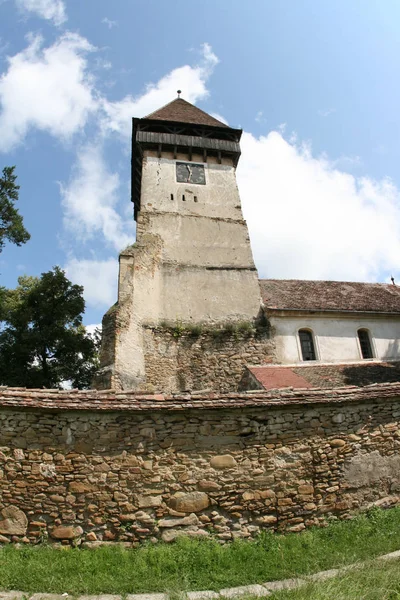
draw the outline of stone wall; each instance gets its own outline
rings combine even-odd
[[[125,393],[115,395],[97,392],[69,392],[0,389],[0,541],[35,543],[44,540],[91,544],[120,541],[130,545],[148,539],[170,541],[183,534],[199,537],[212,536],[221,541],[251,537],[263,529],[299,531],[310,525],[322,524],[328,515],[344,517],[372,505],[391,506],[400,501],[400,384],[387,384],[358,388],[222,394],[168,396]]]
[[[146,380],[151,383],[153,389],[169,392],[206,389],[224,392],[238,390],[246,370],[246,364],[259,365],[272,362],[274,349],[268,328],[232,332],[219,329],[199,332],[182,329],[178,325],[175,329],[151,328],[144,328],[144,347]]]

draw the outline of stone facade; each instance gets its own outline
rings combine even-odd
[[[152,389],[168,392],[205,389],[225,392],[238,390],[246,370],[245,364],[264,364],[272,361],[273,345],[267,328],[233,332],[219,329],[198,332],[177,328],[173,329],[146,328],[144,334],[144,342],[145,362],[147,378],[152,384]]]
[[[353,513],[371,506],[390,506],[400,502],[400,384],[382,384],[360,388],[351,387],[332,390],[310,390],[169,396],[121,393],[36,391],[2,389],[0,396],[0,541],[34,543],[49,539],[54,542],[95,544],[118,541],[131,545],[147,539],[170,541],[183,534],[198,537],[212,536],[221,541],[250,537],[265,529],[281,531],[300,531],[308,526],[323,524],[329,515],[347,518]]]

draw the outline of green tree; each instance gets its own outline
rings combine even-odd
[[[98,366],[99,335],[91,336],[87,333],[82,323],[82,314],[84,310],[83,287],[71,283],[59,267],[55,267],[53,270],[42,274],[40,278],[25,276],[19,278],[17,288],[13,290],[4,290],[0,298],[0,316],[2,323],[0,331],[0,384],[8,386],[57,388],[62,386],[64,381],[70,381],[73,387],[82,389],[88,387]]]
[[[25,243],[30,239],[30,235],[24,227],[22,217],[14,205],[18,198],[18,193],[19,187],[16,183],[16,176],[14,172],[15,167],[5,167],[0,178],[0,252],[1,252],[7,240],[19,246]]]

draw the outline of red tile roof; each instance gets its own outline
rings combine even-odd
[[[400,314],[400,286],[390,284],[328,281],[290,280],[279,280],[267,279],[260,281],[262,299],[267,309],[276,310],[330,311],[347,312],[366,312]]]
[[[277,367],[267,366],[269,367],[248,367],[250,371],[264,389],[268,390],[291,387],[294,388],[311,388],[312,386],[309,382],[300,375],[297,374],[289,368],[277,366]]]
[[[176,98],[171,102],[145,117],[145,119],[156,120],[169,121],[193,124],[218,127],[228,127],[228,126],[197,107],[186,101],[181,98]]]
[[[369,385],[400,382],[400,362],[363,361],[356,363],[326,364],[318,364],[318,362],[311,362],[306,365],[293,366],[273,365],[266,365],[258,367],[247,367],[261,388],[268,390],[287,387],[291,387],[295,389],[308,388],[328,389],[351,386],[365,387]]]

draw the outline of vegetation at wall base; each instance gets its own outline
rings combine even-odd
[[[237,541],[223,545],[213,540],[198,540],[183,538],[172,544],[146,544],[136,549],[126,549],[118,547],[104,547],[96,549],[64,548],[56,550],[49,546],[23,547],[4,546],[0,551],[0,589],[17,589],[28,592],[68,593],[72,594],[137,593],[186,590],[219,589],[305,575],[370,559],[374,557],[400,548],[400,507],[384,511],[374,510],[348,521],[334,521],[324,528],[313,528],[299,534],[280,535],[265,533],[253,541]]]
[[[194,337],[200,337],[202,334],[209,335],[214,338],[235,337],[249,337],[253,335],[259,334],[266,329],[265,326],[256,325],[252,322],[248,321],[228,322],[213,326],[208,325],[203,323],[185,324],[181,322],[172,323],[164,320],[154,329],[162,329],[170,332],[174,337],[178,338],[184,335],[188,335]]]

